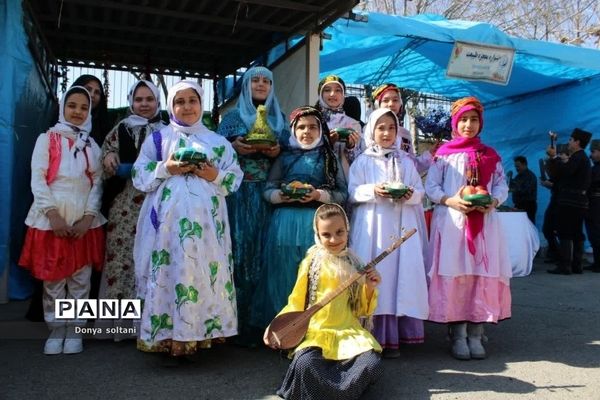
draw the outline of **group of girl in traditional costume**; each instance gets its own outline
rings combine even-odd
[[[100,285],[99,298],[114,299],[131,299],[137,297],[135,281],[135,266],[133,254],[134,242],[139,214],[145,195],[134,187],[131,177],[131,167],[136,160],[143,142],[148,135],[163,128],[165,124],[160,117],[160,98],[158,89],[151,81],[141,80],[133,85],[128,94],[128,98],[130,115],[118,123],[107,135],[102,146],[102,157],[105,177],[104,188],[104,199],[107,204],[106,247],[105,261]],[[108,326],[105,320],[96,320],[96,326],[106,328],[110,326],[118,326],[124,328],[132,327],[132,320],[109,320]],[[116,332],[114,338],[118,340],[132,336],[130,330],[124,329]]]
[[[314,303],[410,229],[416,228],[418,233],[312,318],[305,339],[292,352],[293,360],[278,394],[285,398],[357,398],[381,373],[380,353],[396,358],[401,343],[421,343],[424,339],[423,319],[449,324],[454,358],[485,358],[482,323],[510,318],[510,265],[494,208],[506,199],[507,191],[499,156],[478,138],[483,124],[483,106],[473,97],[454,102],[452,113],[453,140],[420,156],[416,156],[408,133],[399,121],[404,111],[399,87],[387,83],[373,92],[375,109],[363,130],[359,122],[343,113],[345,83],[337,76],[326,77],[320,84],[318,105],[295,108],[288,124],[275,96],[272,72],[261,66],[245,72],[237,107],[225,116],[216,134],[202,124],[202,88],[193,81],[181,81],[169,90],[166,106],[170,121],[167,126],[159,119],[160,102],[157,88],[150,81],[137,81],[129,93],[130,116],[118,123],[103,141],[102,151],[90,136],[92,99],[85,87],[71,87],[62,98],[58,124],[38,138],[32,162],[32,188],[35,199],[26,222],[29,228],[20,263],[43,281],[45,318],[52,331],[43,351],[48,354],[81,352],[81,337],[65,329],[86,321],[59,322],[54,319],[54,299],[88,297],[90,268],[104,265],[101,298],[140,298],[144,306],[137,333],[138,349],[178,356],[191,354],[219,339],[237,335],[240,345],[257,345],[262,332],[276,314],[302,310]],[[466,184],[485,185],[494,200],[489,207],[475,207],[462,198],[461,191]],[[261,122],[274,134],[271,146],[257,148],[246,140]],[[106,187],[112,188],[104,253],[104,218],[100,212],[103,173]],[[421,203],[426,194],[436,205],[429,239]],[[185,153],[203,155],[199,162],[181,159]],[[390,187],[404,186],[405,194],[395,198]],[[343,209],[352,210],[352,230]],[[424,188],[419,174],[429,170]],[[350,134],[341,138],[339,128],[349,129]],[[295,186],[305,191],[294,196]]]
[[[233,258],[225,196],[237,190],[243,177],[235,152],[229,141],[206,128],[202,122],[202,89],[196,82],[182,81],[169,90],[167,104],[170,120],[169,126],[153,133],[145,139],[132,171],[133,183],[136,188],[146,193],[137,226],[134,254],[138,297],[143,300],[143,307],[138,346],[141,350],[169,352],[173,356],[195,353],[198,348],[209,346],[212,339],[237,335],[237,311],[233,278]],[[173,154],[180,149],[193,150],[206,155],[206,161],[198,164],[176,161]]]
[[[427,319],[428,314],[427,299],[427,288],[424,259],[423,223],[424,216],[422,204],[424,193],[421,178],[409,156],[399,148],[398,121],[396,115],[386,107],[374,111],[364,129],[365,151],[351,164],[349,191],[350,203],[354,205],[352,220],[351,248],[364,260],[373,259],[387,247],[391,237],[401,237],[404,229],[418,228],[418,236],[382,261],[378,268],[382,276],[378,306],[374,318],[374,335],[384,348],[384,355],[391,357],[398,354],[400,342],[416,343],[423,340],[422,330],[412,333],[404,326],[403,317],[415,318],[419,320]],[[400,198],[393,198],[387,190],[386,184],[401,183],[409,188],[408,192]]]
[[[254,294],[262,278],[263,265],[261,252],[263,248],[267,226],[272,211],[269,202],[263,201],[263,194],[273,162],[290,137],[285,115],[281,112],[276,95],[271,71],[263,67],[255,67],[246,72],[242,80],[242,86],[236,108],[224,116],[216,132],[230,141],[236,151],[239,163],[244,175],[239,189],[227,198],[227,203],[233,247],[234,277],[238,307],[239,334],[237,340],[238,344],[253,346],[260,342],[262,331],[257,324],[251,322],[251,309],[256,300]],[[257,105],[264,105],[267,111],[267,122],[276,139],[276,143],[270,148],[258,151],[244,141],[244,137],[251,132],[257,121]]]
[[[285,304],[296,279],[298,265],[313,242],[313,237],[310,229],[316,208],[324,203],[344,204],[347,196],[347,185],[340,164],[331,147],[327,134],[323,132],[323,118],[320,112],[313,107],[307,106],[296,109],[290,116],[292,133],[285,151],[280,155],[271,169],[263,197],[275,209],[269,222],[262,260],[263,264],[263,271],[257,291],[257,297],[253,309],[254,316],[253,321],[256,325],[264,329]],[[295,181],[301,182],[311,191],[300,198],[290,198],[280,190],[281,186]]]
[[[486,354],[481,342],[483,337],[483,323],[496,323],[511,316],[511,296],[509,282],[512,274],[508,251],[501,232],[500,220],[495,208],[507,199],[508,189],[499,155],[490,147],[483,144],[480,137],[483,126],[483,107],[475,97],[467,97],[454,102],[451,110],[453,139],[439,148],[436,153],[436,160],[429,170],[425,187],[427,195],[437,205],[434,210],[431,228],[429,251],[431,263],[429,293],[429,321],[449,324],[453,356],[458,359],[485,358]],[[461,193],[465,185],[480,185],[486,188],[494,200],[486,207],[476,207],[462,198]]]
[[[39,136],[34,147],[31,165],[32,173],[31,184],[34,200],[25,221],[28,228],[19,264],[30,270],[33,276],[43,282],[43,314],[51,333],[44,347],[44,354],[69,354],[81,352],[83,347],[81,334],[76,332],[76,327],[85,325],[86,321],[79,319],[64,320],[55,318],[55,300],[68,298],[77,300],[88,298],[92,268],[100,269],[103,265],[104,251],[104,232],[101,226],[107,221],[100,212],[102,189],[102,176],[101,151],[94,140],[90,138],[92,100],[87,90],[80,86],[73,86],[64,95],[60,103],[58,123]]]

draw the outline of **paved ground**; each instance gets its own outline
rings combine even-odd
[[[549,267],[537,261],[530,277],[512,279],[513,318],[487,329],[489,358],[482,361],[456,361],[449,356],[444,327],[436,324],[426,325],[427,342],[423,345],[403,349],[403,358],[385,361],[385,376],[363,396],[365,400],[386,399],[600,399],[600,275],[588,272],[582,275],[554,276],[544,272]],[[136,351],[133,342],[86,341],[84,353],[74,355],[46,356],[42,354],[44,326],[24,322],[22,318],[27,302],[12,302],[0,307],[0,399],[158,399],[173,398],[208,399],[277,399],[273,395],[289,363],[277,353],[266,349],[244,349],[229,345],[222,345],[197,355],[194,363],[174,368],[164,368],[157,357]],[[38,339],[15,339],[25,334]]]

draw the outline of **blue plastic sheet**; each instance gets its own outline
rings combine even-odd
[[[0,204],[4,205],[0,209],[0,271],[4,270],[8,262],[10,236],[9,238],[11,216],[12,194],[13,153],[15,139],[14,122],[16,102],[32,67],[32,61],[27,46],[27,41],[22,22],[22,6],[20,1],[5,1],[0,4],[0,58],[2,62],[0,66],[0,110],[0,161]]]
[[[548,130],[559,132],[559,142],[565,143],[574,127],[580,127],[593,133],[595,138],[600,138],[600,119],[598,113],[598,101],[600,94],[600,50],[510,37],[492,25],[478,22],[447,20],[440,16],[426,15],[403,17],[369,13],[368,23],[343,20],[338,20],[326,32],[332,35],[332,40],[325,40],[321,58],[320,75],[339,74],[347,83],[364,84],[379,84],[383,82],[393,82],[401,87],[454,99],[466,96],[477,96],[486,106],[484,131],[481,136],[484,142],[496,148],[502,157],[505,170],[513,169],[513,158],[518,155],[526,155],[531,170],[539,176],[538,160],[544,157],[548,141]],[[446,78],[446,68],[455,40],[515,48],[516,52],[511,78],[507,86],[474,81]],[[549,191],[539,185],[537,223],[540,228],[549,198]]]
[[[490,24],[467,21],[446,20],[439,16],[431,15],[421,15],[414,17],[403,17],[371,13],[367,23],[344,20],[337,20],[326,32],[332,35],[332,40],[324,40],[320,70],[321,76],[332,74],[340,75],[347,83],[366,84],[379,84],[385,82],[393,82],[405,88],[427,93],[435,93],[454,99],[474,94],[485,103],[502,100],[566,84],[578,80],[600,75],[600,51],[592,49],[540,41],[521,39],[509,36]],[[511,78],[507,87],[488,83],[446,78],[446,68],[455,41],[462,41],[515,48],[516,52]]]
[[[54,114],[55,104],[48,95],[28,48],[28,40],[23,27],[23,9],[20,1],[0,2],[0,77],[0,108],[0,174],[0,231],[0,274],[9,265],[9,297],[13,299],[27,298],[31,292],[31,279],[28,272],[17,266],[25,231],[24,221],[32,199],[30,187],[30,163],[33,146],[38,135],[47,129]]]

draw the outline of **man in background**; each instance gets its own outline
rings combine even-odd
[[[516,177],[510,180],[509,188],[512,193],[512,197],[515,208],[517,208],[526,212],[529,219],[535,224],[535,219],[537,208],[537,179],[534,173],[528,169],[527,159],[523,156],[518,156],[514,158],[514,166],[517,173]]]
[[[558,180],[555,178],[551,180],[546,175],[546,160],[540,168],[541,178],[540,182],[541,186],[549,189],[551,193],[549,202],[544,215],[542,228],[542,232],[548,244],[546,254],[545,263],[558,263],[560,258],[559,253],[559,247],[557,231],[558,213],[558,205],[556,200],[559,184]],[[568,159],[568,148],[567,144],[558,144],[556,145],[558,156]]]
[[[589,201],[589,209],[585,219],[585,223],[588,239],[591,244],[593,252],[593,264],[588,268],[595,272],[600,273],[600,139],[596,139],[591,141],[591,158],[593,163],[591,183],[588,191]]]
[[[558,233],[560,259],[557,268],[547,271],[550,273],[568,275],[572,273],[582,273],[582,263],[585,237],[583,233],[583,223],[589,207],[588,191],[591,179],[591,165],[590,160],[584,151],[591,139],[591,133],[575,127],[568,142],[569,158],[565,159],[558,157],[555,148],[550,146],[546,151],[550,158],[547,167],[551,179],[558,179],[560,183],[557,195],[558,213],[557,229]]]

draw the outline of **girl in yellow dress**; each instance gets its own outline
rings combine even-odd
[[[286,399],[357,399],[382,374],[381,347],[370,333],[362,327],[359,318],[371,315],[375,310],[377,302],[377,286],[381,279],[377,271],[371,267],[365,275],[315,314],[311,319],[305,338],[292,352],[293,359],[277,394]],[[303,310],[319,301],[328,293],[334,290],[352,274],[365,266],[347,247],[349,230],[349,224],[345,213],[341,206],[334,204],[324,204],[317,209],[313,223],[316,244],[309,249],[306,256],[299,266],[298,278],[286,305],[280,314]]]

